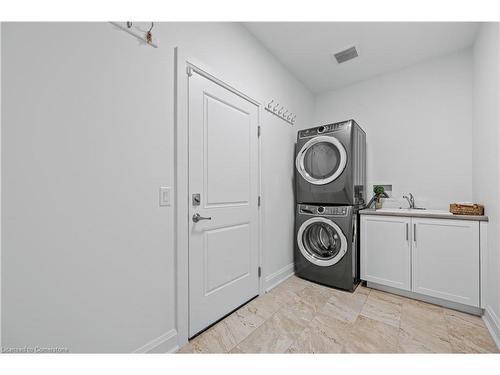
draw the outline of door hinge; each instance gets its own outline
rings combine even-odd
[[[258,196],[258,207],[262,206],[261,205],[261,196]]]
[[[189,65],[187,68],[186,66],[186,73],[188,77],[191,77],[192,75],[192,69]]]
[[[261,127],[260,124],[257,128],[257,134],[259,138],[261,135]]]
[[[260,279],[261,275],[261,267],[258,267],[258,276]]]

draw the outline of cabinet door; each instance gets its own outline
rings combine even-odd
[[[363,215],[361,219],[361,278],[364,280],[405,290],[411,290],[410,281],[410,251],[411,243],[410,239],[411,235],[410,218],[385,216]]]
[[[419,293],[473,306],[479,306],[479,223],[475,221],[438,219],[428,219],[414,218],[412,221],[413,225],[412,268],[412,279],[413,291]]]

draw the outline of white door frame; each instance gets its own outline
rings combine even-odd
[[[258,109],[258,126],[262,126],[262,101],[258,101],[240,91],[223,79],[223,75],[211,73],[214,71],[195,59],[188,56],[177,46],[174,50],[174,161],[175,187],[174,192],[175,206],[174,231],[175,235],[174,244],[175,249],[176,289],[176,314],[175,325],[177,329],[177,337],[178,345],[182,346],[188,341],[189,331],[189,264],[188,260],[189,242],[189,171],[188,106],[188,75],[192,70],[197,73],[256,105]],[[258,211],[258,264],[262,271],[259,280],[259,294],[263,294],[263,282],[264,274],[262,250],[262,203]],[[258,186],[259,196],[262,196],[261,149],[261,137],[258,137]]]

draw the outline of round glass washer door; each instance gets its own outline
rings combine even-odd
[[[319,185],[323,185],[335,180],[345,169],[347,161],[347,154],[345,149],[337,138],[329,136],[319,136],[311,139],[305,143],[297,155],[296,160],[296,167],[298,171],[305,180],[312,184]]]
[[[300,227],[297,234],[297,241],[300,252],[307,260],[316,265],[321,266],[331,266],[339,262],[345,254],[347,250],[347,240],[344,234],[338,225],[332,221],[322,217],[313,217],[304,222]]]

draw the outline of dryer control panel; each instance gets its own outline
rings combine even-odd
[[[350,124],[351,121],[343,121],[345,122],[341,122],[329,124],[324,125],[313,128],[302,130],[298,132],[298,137],[301,138],[306,138],[319,135],[326,133],[328,133],[339,130],[344,127]]]
[[[302,204],[304,205],[299,205],[299,213],[304,214],[326,216],[347,216],[352,207],[348,206],[324,206],[308,205]]]

